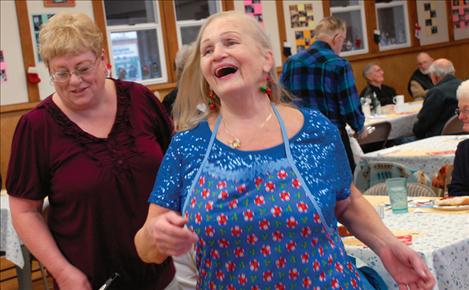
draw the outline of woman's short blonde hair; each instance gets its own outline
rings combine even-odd
[[[58,13],[49,20],[41,29],[39,35],[39,45],[41,57],[44,62],[48,67],[52,58],[69,54],[74,55],[90,50],[97,56],[101,55],[102,51],[102,43],[103,37],[101,32],[92,19],[85,14],[81,13],[69,14],[71,13]]]
[[[264,30],[254,17],[235,11],[226,11],[211,15],[205,21],[200,30],[197,38],[193,45],[191,52],[187,60],[179,82],[177,95],[173,110],[173,118],[176,130],[181,131],[195,127],[198,123],[212,113],[218,113],[218,105],[214,112],[209,110],[209,93],[210,89],[208,83],[203,77],[200,66],[200,58],[201,38],[205,30],[210,23],[217,19],[224,18],[229,18],[238,20],[243,26],[247,28],[246,32],[248,33],[261,52],[272,52],[272,46],[269,38]],[[279,85],[275,64],[274,64],[268,74],[270,78],[268,85],[272,90],[270,97],[271,102],[276,103],[287,102],[291,100],[291,95]],[[205,104],[207,108],[206,112],[202,112],[197,108],[201,103]]]
[[[469,100],[469,79],[462,82],[457,89],[457,90],[456,94],[458,101],[462,101],[463,99],[468,100]]]

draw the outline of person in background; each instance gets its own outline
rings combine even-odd
[[[148,208],[147,201],[158,167],[169,144],[173,129],[170,121],[163,107],[150,90],[139,84],[106,78],[107,72],[101,32],[89,16],[83,14],[58,13],[43,26],[39,35],[41,57],[48,69],[55,92],[20,119],[14,135],[6,185],[9,196],[13,224],[21,239],[34,256],[43,263],[53,278],[55,289],[80,290],[98,289],[116,272],[119,276],[109,289],[165,289],[173,279],[175,270],[171,258],[167,258],[160,264],[146,264],[139,259],[133,243],[133,237],[140,226],[144,223]],[[45,197],[50,202],[47,221],[40,214]]]
[[[425,52],[420,52],[416,58],[418,67],[412,74],[408,83],[408,89],[410,96],[415,99],[420,98],[424,98],[429,90],[434,86],[429,73],[429,68],[433,61],[433,59],[429,54]]]
[[[151,196],[147,220],[135,237],[137,252],[146,263],[159,263],[171,256],[177,256],[194,250],[198,273],[197,289],[287,289],[292,285],[304,288],[328,289],[332,287],[372,289],[368,283],[349,260],[337,230],[338,219],[376,252],[399,285],[416,289],[431,289],[436,281],[418,254],[397,240],[384,225],[373,208],[352,184],[352,176],[348,170],[347,158],[336,127],[318,111],[305,108],[298,109],[286,103],[288,94],[277,82],[273,51],[267,35],[255,18],[235,11],[216,13],[209,17],[200,29],[193,52],[189,57],[181,79],[173,113],[177,133],[172,140],[159,172]],[[202,102],[211,110],[202,113],[194,106]]]
[[[419,139],[440,135],[443,128],[448,119],[452,117],[457,106],[456,91],[461,82],[461,81],[454,76],[455,70],[453,64],[449,60],[441,58],[434,61],[430,67],[429,70],[432,80],[435,86],[429,90],[424,100],[423,105],[417,116],[417,120],[413,127],[414,135]]]
[[[469,195],[469,139],[466,139],[458,144],[454,160],[454,168],[452,174],[452,178],[451,182],[448,186],[448,194],[451,196],[456,196]],[[464,80],[457,90],[458,107],[456,113],[458,114],[458,118],[463,122],[463,130],[469,133],[469,80]]]
[[[384,72],[382,68],[376,64],[370,63],[365,66],[362,73],[368,84],[360,93],[360,98],[370,98],[370,102],[372,96],[375,95],[382,106],[393,104],[393,99],[396,94],[395,89],[391,87],[384,84]],[[370,104],[373,105],[373,102]],[[373,110],[373,106],[371,109]]]
[[[355,170],[355,164],[348,134],[345,128],[347,124],[356,132],[356,136],[361,139],[366,138],[368,133],[364,125],[365,117],[361,109],[360,99],[355,86],[355,81],[350,63],[339,55],[346,37],[346,25],[344,21],[331,16],[322,19],[315,29],[316,41],[307,49],[287,59],[283,66],[281,78],[282,84],[298,98],[296,104],[302,107],[317,109],[333,122],[338,128],[347,154],[351,172]]]
[[[183,45],[178,51],[176,54],[174,62],[176,74],[176,87],[172,90],[164,97],[163,102],[162,102],[168,113],[169,114],[171,115],[173,105],[177,95],[178,90],[177,88],[180,77],[184,68],[185,63],[190,52],[191,46],[189,45]]]

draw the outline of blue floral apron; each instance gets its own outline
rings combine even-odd
[[[221,115],[217,120],[206,153],[183,206],[183,212],[189,219],[187,227],[197,233],[199,240],[196,246],[196,264],[199,271],[198,289],[361,289],[360,277],[353,263],[348,259],[339,236],[327,223],[313,195],[306,185],[292,157],[287,133],[282,119],[274,104],[272,106],[281,128],[286,156],[283,166],[266,166],[263,171],[254,177],[239,178],[231,180],[217,176],[211,169],[209,157],[221,120]]]

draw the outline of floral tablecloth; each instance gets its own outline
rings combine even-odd
[[[387,209],[383,221],[394,232],[398,231],[412,233],[412,242],[411,247],[422,255],[430,270],[436,277],[437,283],[434,289],[445,289],[452,290],[469,289],[469,215],[466,210],[464,213],[447,211],[427,212],[418,212],[418,210],[404,214],[393,214]],[[347,252],[351,255],[359,259],[376,270],[383,278],[390,289],[399,289],[387,272],[378,257],[368,248],[363,246],[359,246],[354,244],[350,245],[344,240]]]
[[[24,260],[21,247],[21,242],[14,229],[11,220],[11,216],[8,201],[8,196],[2,190],[2,194],[0,195],[1,215],[1,225],[0,250],[5,252],[5,258],[23,269],[24,264]]]
[[[396,146],[373,152],[361,156],[362,159],[368,161],[375,161],[396,162],[417,170],[422,170],[431,178],[444,164],[453,164],[455,151],[459,142],[469,138],[469,135],[448,135],[444,136],[436,136]]]

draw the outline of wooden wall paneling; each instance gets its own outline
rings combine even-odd
[[[173,1],[159,1],[160,9],[160,21],[162,26],[163,36],[163,40],[165,48],[166,58],[166,63],[168,75],[168,82],[176,82],[174,63],[174,59],[179,48],[178,46],[176,26],[176,20],[174,8]]]
[[[14,132],[17,123],[22,114],[26,113],[26,111],[14,111],[16,112],[3,113],[1,114],[0,123],[0,171],[2,179],[2,188],[5,188],[5,182],[8,165],[11,149],[11,144],[13,137]]]
[[[454,28],[452,18],[452,6],[451,1],[446,1],[447,11],[448,28],[449,40],[451,42],[455,40],[454,37]]]
[[[18,19],[18,27],[20,35],[21,42],[21,46],[23,57],[24,73],[26,74],[28,70],[28,67],[32,67],[36,65],[35,62],[33,44],[31,37],[31,33],[29,17],[27,6],[27,2],[24,0],[19,0],[15,2],[16,6],[16,10]],[[38,85],[27,82],[28,98],[29,102],[35,102],[40,100],[39,89]]]
[[[420,46],[420,42],[418,38],[416,37],[415,32],[415,25],[418,24],[418,18],[417,13],[416,0],[408,0],[407,4],[408,10],[408,16],[410,39],[411,43],[411,47]]]
[[[330,8],[330,0],[323,0],[323,13],[324,17],[327,17],[331,15]]]
[[[103,48],[105,52],[106,59],[108,63],[111,63],[111,61],[109,53],[109,48],[107,35],[106,22],[106,18],[104,8],[104,4],[102,0],[92,0],[92,5],[95,23],[100,29],[103,35]]]
[[[374,1],[364,1],[364,10],[365,14],[366,24],[365,26],[367,31],[368,45],[369,53],[375,53],[379,52],[379,46],[374,40],[374,30],[378,30],[378,27],[376,19],[376,13]]]
[[[284,42],[288,41],[287,40],[286,31],[285,25],[286,26],[285,22],[283,4],[283,0],[279,0],[281,1],[276,1],[276,9],[278,21],[277,22],[279,34],[279,38],[281,51],[281,58],[282,64],[279,65],[282,66],[283,62],[285,62],[287,58],[284,54],[283,52]]]
[[[222,0],[222,10],[225,11],[234,10],[235,8],[234,9],[234,4],[233,0]]]

